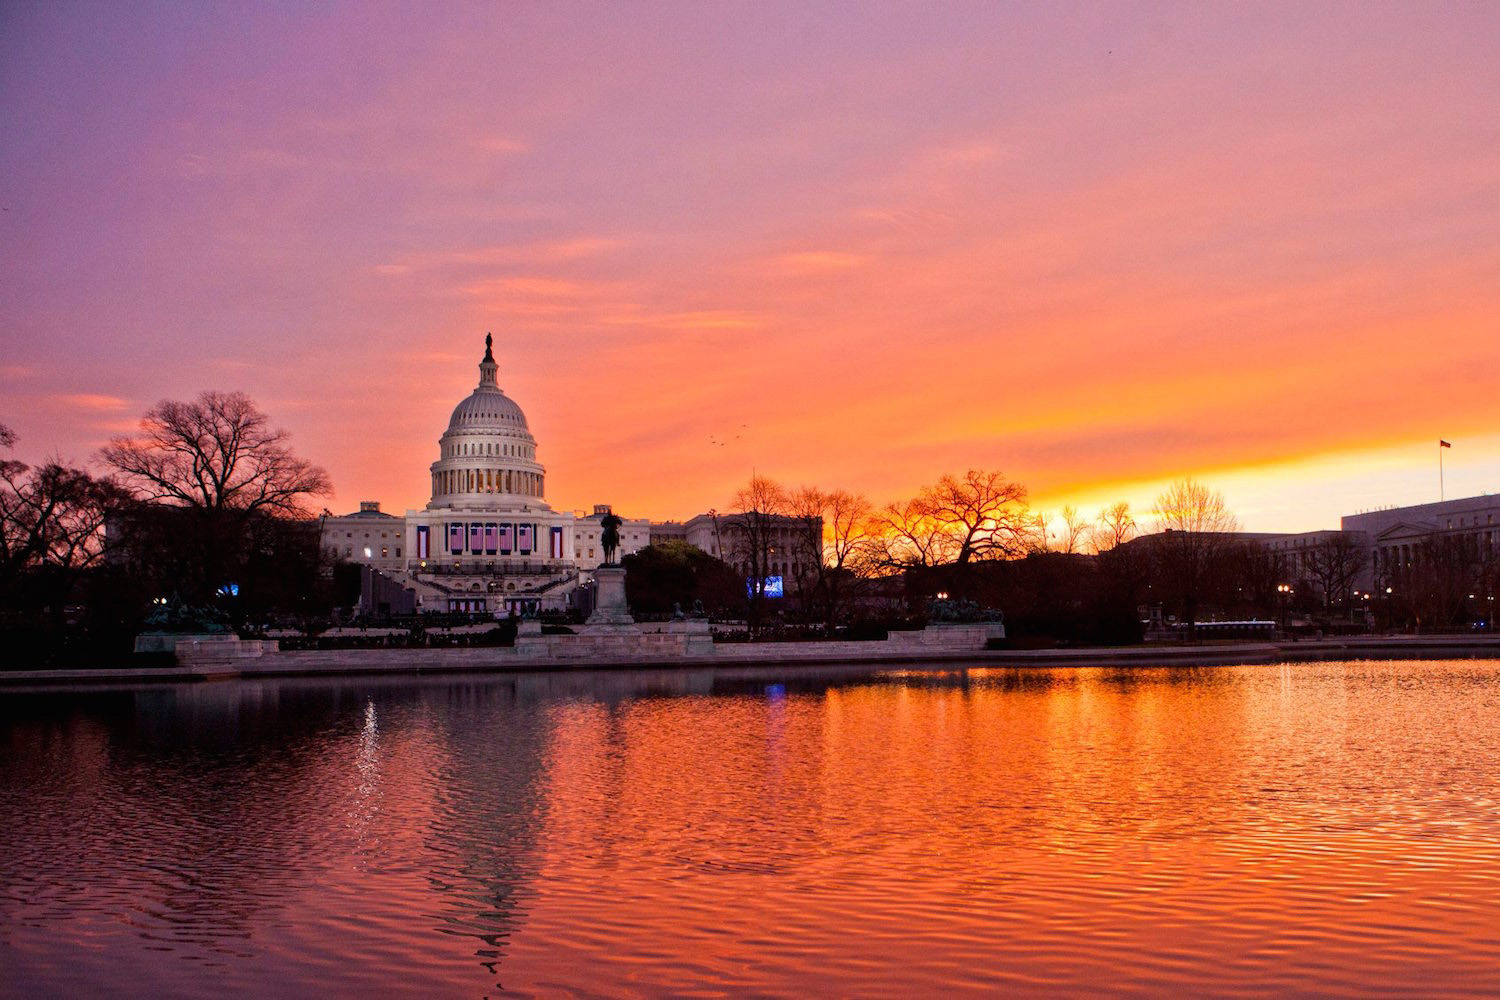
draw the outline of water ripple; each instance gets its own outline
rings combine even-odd
[[[1275,667],[1040,670],[852,671],[840,668],[546,675],[387,682],[280,681],[61,697],[6,695],[0,722],[0,996],[256,996],[683,996],[1168,994],[1492,995],[1500,970],[1500,668],[1490,663],[1354,662]]]

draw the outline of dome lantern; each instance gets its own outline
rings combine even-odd
[[[479,365],[480,371],[480,387],[486,387],[498,388],[497,379],[498,366],[493,356],[492,349],[493,337],[488,331],[485,338],[486,351]]]

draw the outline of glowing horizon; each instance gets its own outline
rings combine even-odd
[[[501,385],[528,415],[555,509],[610,503],[627,516],[679,520],[724,504],[754,469],[783,482],[855,489],[881,504],[966,467],[1002,468],[1046,512],[1128,499],[1141,518],[1164,483],[1189,474],[1223,490],[1247,530],[1315,530],[1361,508],[1437,500],[1440,436],[1449,499],[1500,488],[1500,442],[1492,387],[1500,356],[1500,154],[1494,141],[1496,7],[1139,5],[1124,7],[868,6],[855,20],[831,7],[453,7],[443,19],[383,6],[119,9],[90,4],[9,10],[0,43],[3,194],[0,419],[19,432],[19,458],[83,461],[159,399],[243,389],[334,479],[338,514],[372,498],[394,513],[426,504],[427,472],[452,407],[474,387],[485,331],[494,331]]]

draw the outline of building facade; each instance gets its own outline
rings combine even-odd
[[[572,593],[603,560],[601,520],[611,509],[599,504],[591,515],[553,509],[545,499],[546,473],[523,411],[498,385],[498,368],[488,335],[475,390],[456,405],[438,442],[438,456],[429,468],[430,500],[422,510],[408,510],[403,518],[383,513],[375,501],[364,501],[356,514],[324,517],[322,534],[325,551],[337,558],[370,566],[410,588],[420,611],[502,612],[562,609]],[[619,557],[649,545],[651,524],[645,519],[628,519],[620,527]]]
[[[1500,551],[1500,497],[1482,495],[1440,502],[1367,511],[1342,517],[1341,526],[1345,532],[1359,532],[1367,541],[1373,589],[1383,591],[1413,569],[1425,546],[1439,540],[1454,540],[1462,543],[1478,565],[1493,566]]]

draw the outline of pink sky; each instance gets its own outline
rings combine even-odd
[[[0,419],[20,432],[20,457],[82,460],[156,401],[214,388],[247,390],[335,480],[334,511],[374,498],[395,511],[426,503],[427,469],[452,406],[474,386],[484,332],[494,331],[501,384],[528,413],[556,508],[609,502],[628,515],[679,519],[725,503],[751,472],[897,499],[948,471],[995,466],[1028,485],[1041,508],[1127,499],[1145,509],[1163,481],[1188,472],[1224,489],[1250,529],[1312,530],[1360,507],[1436,499],[1436,438],[1448,437],[1448,496],[1500,489],[1500,113],[1500,4],[770,4],[133,5],[9,4],[0,14]]]

